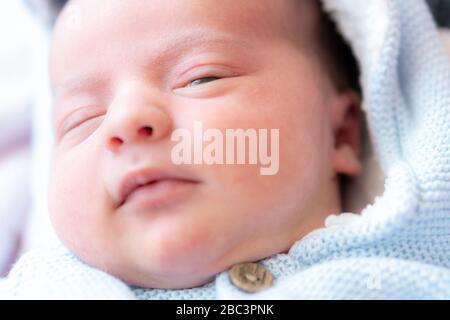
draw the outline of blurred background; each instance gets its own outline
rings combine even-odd
[[[21,253],[44,244],[54,237],[47,215],[47,179],[49,168],[52,139],[50,111],[51,103],[47,71],[48,64],[47,58],[50,35],[53,22],[66,0],[1,0],[0,5],[0,277],[5,276],[13,263]],[[450,0],[427,0],[438,25],[443,28],[442,36],[450,51],[450,32],[445,30],[450,27]]]

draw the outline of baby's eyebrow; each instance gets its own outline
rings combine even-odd
[[[87,88],[97,88],[104,84],[102,78],[97,72],[97,74],[91,74],[85,73],[82,75],[78,75],[70,77],[65,80],[60,84],[54,86],[53,91],[55,97],[72,92],[81,91]]]
[[[189,51],[193,52],[205,47],[222,46],[230,45],[234,47],[240,46],[238,47],[250,48],[249,44],[241,38],[239,36],[221,31],[210,29],[200,28],[202,29],[189,29],[178,33],[172,37],[168,37],[164,42],[160,43],[158,50],[147,50],[153,53],[148,55],[147,62],[155,66],[161,66],[173,61],[180,55]]]

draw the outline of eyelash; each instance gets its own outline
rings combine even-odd
[[[103,116],[105,114],[94,114],[83,117],[80,117],[80,119],[75,121],[71,121],[69,118],[61,127],[61,136],[63,136],[73,130],[88,122],[89,121],[94,120],[98,118]]]
[[[200,85],[202,84],[212,82],[221,79],[220,77],[210,76],[206,77],[204,77],[196,79],[188,83],[185,87],[191,87],[196,85]],[[194,84],[196,82],[198,82],[202,80],[207,80],[206,82]]]
[[[84,124],[89,121],[93,120],[101,116],[102,115],[94,115],[89,117],[88,117],[77,122],[73,127],[74,128],[78,127]]]
[[[237,70],[234,68],[227,65],[215,64],[205,64],[201,65],[198,65],[185,71],[180,77],[178,81],[178,85],[175,86],[175,89],[189,88],[192,87],[223,79],[237,76]]]

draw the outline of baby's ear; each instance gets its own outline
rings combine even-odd
[[[362,166],[360,158],[361,143],[360,139],[361,121],[361,96],[354,91],[348,90],[335,95],[332,99],[331,108],[331,117],[334,142],[333,158],[333,168],[336,174],[341,174],[355,176],[359,175],[362,170]]]

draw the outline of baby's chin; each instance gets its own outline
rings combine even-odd
[[[120,244],[108,246],[102,241],[80,243],[80,241],[69,241],[63,237],[62,241],[71,252],[84,263],[91,267],[105,272],[119,279],[128,285],[146,288],[175,289],[181,289],[197,287],[214,280],[215,276],[226,269],[227,265],[219,265],[215,258],[210,256],[210,253],[215,252],[213,248],[193,248],[187,249],[186,246],[173,244],[169,247],[165,244],[134,244],[130,250]]]
[[[122,269],[117,273],[111,272],[109,273],[127,284],[132,286],[144,288],[167,289],[185,289],[197,287],[207,284],[215,279],[216,274],[206,274],[202,275],[182,274],[182,275],[166,273],[162,274],[150,272],[139,273],[139,270],[133,269],[126,272]]]
[[[173,258],[174,263],[170,265],[161,265],[150,256],[146,257],[143,255],[132,260],[117,261],[117,256],[114,257],[115,261],[108,263],[102,262],[95,258],[88,264],[112,275],[129,285],[139,287],[148,288],[171,289],[181,289],[197,287],[205,284],[213,280],[217,274],[225,270],[225,266],[217,268],[210,266],[206,262],[201,262],[190,260]]]

